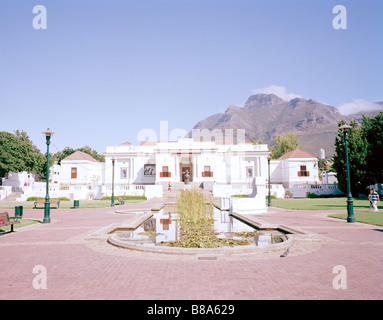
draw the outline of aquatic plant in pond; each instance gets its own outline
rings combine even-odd
[[[181,220],[189,220],[195,223],[202,219],[212,219],[213,211],[213,206],[210,199],[205,199],[204,195],[202,191],[195,189],[189,190],[181,190],[180,196],[177,202],[177,209]]]
[[[216,237],[220,234],[214,230],[214,219],[201,219],[195,223],[189,220],[189,221],[184,220],[180,219],[180,240],[162,242],[162,244],[173,247],[193,248],[208,248],[224,246],[229,246],[248,245],[252,242],[248,240],[241,240]]]
[[[213,207],[211,199],[205,199],[203,192],[193,189],[195,190],[182,190],[181,195],[177,203],[177,207],[179,215],[180,235],[180,240],[161,242],[165,245],[175,247],[182,247],[186,248],[190,247],[207,248],[222,246],[248,245],[252,243],[248,240],[229,239],[218,237],[219,233],[214,230]]]

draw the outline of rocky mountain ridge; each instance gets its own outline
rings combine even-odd
[[[334,144],[339,121],[344,120],[348,122],[354,119],[360,123],[363,113],[359,113],[347,116],[341,114],[337,108],[316,101],[312,99],[297,98],[287,101],[273,94],[256,94],[250,96],[243,107],[239,107],[231,104],[224,113],[217,113],[202,120],[195,125],[192,129],[207,129],[211,130],[218,129],[235,129],[244,129],[246,139],[260,141],[269,144],[270,148],[274,143],[275,135],[292,132],[298,135],[301,144],[305,146],[306,150],[316,157],[320,148],[324,149],[326,153],[326,158],[330,158],[334,154],[335,148]],[[364,113],[367,116],[373,116],[381,112],[377,110]],[[378,102],[379,105],[383,105],[383,102]]]

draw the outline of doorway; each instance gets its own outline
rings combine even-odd
[[[184,175],[186,171],[188,171],[190,175],[190,182],[194,181],[193,180],[192,164],[180,164],[180,181],[183,182],[184,182]]]

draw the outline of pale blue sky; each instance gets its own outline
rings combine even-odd
[[[169,129],[182,128],[188,131],[199,121],[215,113],[224,112],[231,103],[242,106],[254,90],[274,85],[285,87],[287,92],[335,106],[353,102],[356,98],[371,102],[383,100],[383,1],[379,0],[188,0],[69,0],[62,1],[27,0],[2,0],[0,8],[0,131],[25,130],[40,149],[45,151],[44,136],[40,133],[48,127],[57,133],[52,138],[52,153],[67,146],[76,147],[88,145],[102,153],[107,146],[129,141],[135,144],[138,131],[144,128],[151,128],[159,134],[161,120],[169,122]],[[47,30],[36,30],[32,27],[33,7],[40,4],[47,8]],[[331,24],[335,15],[331,10],[339,3],[347,8],[347,30],[335,30]]]

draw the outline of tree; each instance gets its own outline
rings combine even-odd
[[[366,142],[363,137],[356,121],[352,121],[349,125],[353,127],[348,131],[348,150],[350,174],[351,193],[356,195],[360,191],[358,186],[366,184],[366,178],[365,174],[366,170]],[[346,193],[347,187],[347,172],[345,154],[344,134],[342,130],[339,130],[335,142],[335,154],[333,158],[334,162],[333,166],[337,174],[338,183],[339,189]],[[338,127],[346,123],[344,121],[339,121]]]
[[[350,171],[350,176],[351,192],[356,195],[360,192],[366,192],[365,188],[371,184],[379,183],[383,183],[383,112],[374,117],[367,117],[363,116],[360,128],[355,121],[349,123],[352,127],[348,135],[348,147]],[[339,131],[335,141],[334,169],[337,173],[339,187],[342,191],[346,191],[346,167],[343,132]],[[338,126],[344,125],[344,121],[340,121]]]
[[[58,152],[53,155],[53,160],[52,162],[56,161],[60,165],[62,160],[77,151],[81,151],[90,155],[96,160],[99,161],[105,161],[105,159],[103,155],[98,154],[98,152],[88,146],[85,146],[80,148],[74,149],[70,147],[66,147],[61,151]]]
[[[31,172],[35,171],[38,173],[42,173],[46,160],[40,151],[32,142],[29,138],[26,132],[22,131],[16,130],[14,134],[4,131],[0,133],[0,176],[4,176],[9,172],[19,172],[24,171]]]
[[[287,152],[294,150],[298,148],[304,150],[304,146],[300,145],[298,136],[296,134],[289,132],[289,133],[282,135],[276,134],[275,138],[276,144],[271,150],[271,152],[270,157],[273,159],[277,159]]]
[[[374,117],[367,117],[363,116],[363,124],[361,128],[361,133],[367,144],[366,164],[367,168],[366,176],[367,180],[370,184],[383,183],[383,111]]]

